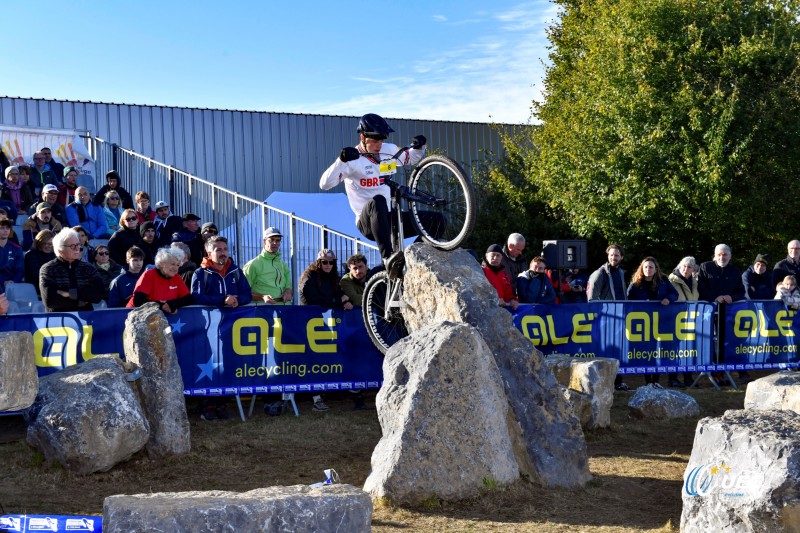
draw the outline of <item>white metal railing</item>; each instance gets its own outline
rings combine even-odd
[[[356,253],[365,254],[369,266],[376,266],[381,262],[377,246],[296,216],[292,213],[275,208],[262,201],[253,199],[96,137],[88,137],[87,143],[96,163],[96,176],[95,191],[104,184],[104,175],[113,168],[121,175],[124,187],[135,197],[137,191],[147,191],[152,205],[161,200],[168,201],[172,213],[180,215],[189,212],[196,214],[204,222],[214,222],[220,234],[229,240],[230,254],[240,267],[263,251],[263,230],[271,226],[278,228],[285,235],[281,252],[291,269],[296,303],[299,277],[308,265],[314,261],[320,248],[330,248],[338,255],[340,273],[344,272],[346,259]]]

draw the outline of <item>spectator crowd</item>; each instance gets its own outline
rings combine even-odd
[[[0,314],[8,311],[8,303],[4,294],[11,283],[32,283],[47,312],[89,310],[99,307],[134,307],[155,301],[166,314],[190,303],[233,308],[254,303],[289,305],[295,300],[290,267],[281,257],[282,232],[272,226],[263,232],[263,252],[239,268],[230,257],[228,244],[213,221],[203,221],[193,213],[173,214],[167,201],[155,197],[153,206],[147,191],[128,192],[119,173],[112,169],[105,176],[106,184],[94,194],[78,183],[78,169],[53,162],[50,150],[45,147],[33,155],[34,165],[12,165],[0,159]],[[741,300],[777,299],[794,309],[800,308],[797,277],[800,273],[800,240],[790,241],[787,256],[770,267],[769,256],[760,253],[743,273],[731,263],[732,251],[725,243],[716,246],[712,260],[698,264],[693,256],[684,257],[672,271],[664,272],[655,257],[644,257],[629,279],[621,266],[625,254],[621,245],[610,244],[606,250],[607,261],[589,274],[579,269],[563,271],[549,268],[543,255],[525,259],[526,240],[520,233],[511,233],[503,246],[494,243],[487,249],[481,264],[487,279],[497,291],[498,305],[512,309],[523,304],[560,304],[594,301],[654,301],[666,306],[678,301],[708,301],[724,305]],[[365,285],[371,273],[364,256],[356,253],[341,264],[348,270],[340,277],[335,251],[324,248],[298,279],[299,303],[348,310],[361,305]],[[669,374],[668,385],[676,388],[690,385],[692,376]],[[204,416],[209,419],[223,416],[224,408],[209,402]],[[314,411],[328,410],[321,397],[314,396]],[[24,218],[19,236],[14,230],[14,222]],[[658,384],[658,374],[644,376],[647,382]],[[616,389],[627,390],[627,385],[618,376]]]
[[[787,247],[787,257],[775,263],[770,271],[770,260],[768,254],[759,254],[743,273],[733,264],[731,248],[725,244],[717,245],[711,260],[698,264],[694,257],[685,256],[671,272],[664,272],[655,257],[644,257],[629,280],[621,266],[624,256],[623,246],[611,243],[606,250],[607,261],[589,275],[579,269],[559,270],[547,268],[545,256],[536,256],[528,263],[523,257],[525,238],[517,233],[512,233],[503,247],[496,244],[489,246],[482,261],[484,273],[498,294],[498,305],[515,310],[519,303],[542,304],[577,303],[590,301],[654,301],[666,306],[674,302],[695,301],[715,302],[721,306],[742,300],[780,300],[789,308],[800,309],[800,291],[797,286],[797,279],[800,274],[800,240],[792,240]],[[693,383],[693,376],[686,372],[681,383],[676,374],[667,374],[669,387],[685,388]],[[660,387],[658,374],[645,374],[645,381]],[[629,390],[627,386],[618,375],[614,386],[619,390]],[[738,374],[743,383],[751,378],[745,370]],[[725,377],[714,376],[725,385]]]

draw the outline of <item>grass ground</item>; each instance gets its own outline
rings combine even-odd
[[[102,514],[103,499],[108,495],[171,491],[212,490],[244,491],[271,485],[310,484],[324,479],[323,468],[335,468],[344,483],[362,486],[369,472],[371,453],[381,434],[375,411],[351,411],[351,401],[346,395],[326,397],[333,409],[326,413],[312,413],[310,402],[300,402],[301,416],[266,417],[258,404],[255,415],[244,424],[237,419],[203,422],[195,415],[191,417],[192,452],[182,457],[153,462],[142,453],[108,472],[76,477],[57,465],[46,464],[42,456],[19,439],[0,444],[0,513]],[[655,422],[628,418],[626,403],[632,393],[616,393],[611,427],[586,433],[592,480],[583,491],[547,490],[523,481],[507,486],[487,488],[479,498],[458,502],[432,500],[414,508],[401,508],[376,502],[373,518],[374,531],[543,531],[677,531],[680,521],[682,476],[690,454],[697,420],[701,417],[721,415],[727,409],[742,409],[745,391],[701,389],[688,392],[700,402],[702,412],[699,418]],[[633,385],[644,384],[636,378],[626,380]],[[15,421],[0,419],[7,426]]]

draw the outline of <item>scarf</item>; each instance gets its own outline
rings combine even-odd
[[[16,184],[12,184],[8,179],[5,184],[9,192],[12,201],[18,210],[20,209],[22,200],[21,195],[22,182],[18,180]]]

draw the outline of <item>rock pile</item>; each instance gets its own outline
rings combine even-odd
[[[157,531],[179,533],[216,533],[222,531],[253,532],[284,532],[293,531],[329,533],[351,532],[358,533],[371,531],[372,502],[368,494],[351,485],[330,485],[314,488],[299,485],[262,488],[243,493],[216,491],[144,494],[111,496],[104,500],[103,531],[109,533],[127,533],[137,531]]]
[[[183,382],[174,341],[169,330],[170,326],[157,303],[151,302],[130,312],[126,320],[124,349],[126,360],[139,366],[142,370],[142,378],[135,383],[146,416],[150,424],[150,437],[146,448],[150,457],[162,457],[190,452],[190,430],[183,390]]]
[[[518,470],[532,480],[548,487],[579,488],[590,479],[585,440],[578,420],[562,394],[552,373],[544,364],[542,356],[526,338],[513,326],[510,313],[497,306],[496,294],[473,257],[463,250],[444,252],[422,244],[414,244],[406,250],[406,273],[404,283],[404,315],[410,334],[408,339],[390,350],[385,361],[384,376],[391,376],[400,366],[409,371],[407,383],[420,380],[415,389],[415,399],[431,395],[418,392],[437,386],[439,391],[447,391],[451,377],[446,374],[441,375],[438,382],[424,373],[412,377],[410,372],[443,366],[430,363],[433,354],[427,354],[428,363],[411,363],[423,344],[431,341],[432,329],[443,328],[445,323],[467,324],[475,329],[452,330],[482,338],[482,342],[471,341],[469,357],[487,357],[497,369],[504,392],[508,415],[503,424],[482,430],[504,434],[495,441],[502,447],[506,434],[511,443]],[[411,435],[413,424],[421,424],[424,413],[390,413],[396,407],[411,408],[420,400],[401,401],[402,392],[387,390],[398,383],[394,377],[385,381],[386,392],[379,393],[377,405],[385,435],[373,456],[373,471],[382,472],[382,466],[375,461],[396,454],[422,454],[423,447],[437,447],[437,441],[423,442],[419,432],[420,442],[398,439],[399,434]],[[422,496],[416,492],[406,492],[389,482],[380,475],[370,476],[369,492],[374,495],[382,495],[401,501],[416,500]],[[472,457],[453,457],[453,462],[442,467],[471,473],[463,480],[464,487],[447,489],[456,495],[476,490]],[[476,377],[492,390],[496,389],[491,380],[491,364],[485,362],[475,367],[490,373]],[[464,433],[458,431],[440,439],[465,440]],[[452,416],[449,412],[426,413],[429,419]],[[401,421],[405,428],[383,426]],[[448,476],[438,490],[456,476]],[[497,482],[487,473],[487,483]],[[468,385],[459,382],[458,391]],[[471,392],[478,396],[480,389]]]
[[[580,420],[582,427],[589,429],[608,427],[611,421],[610,411],[613,404],[614,382],[619,366],[619,360],[607,358],[598,358],[586,359],[564,356],[548,356],[544,361],[551,370],[559,384],[565,388],[564,393],[571,405],[574,413]]]
[[[698,423],[690,459],[684,477],[681,532],[732,531],[800,531],[800,414],[790,411],[732,410],[717,418],[704,418]]]
[[[778,372],[748,383],[744,403],[744,409],[771,410],[775,409],[782,410],[790,410],[800,414],[800,372]]]
[[[635,393],[628,403],[629,414],[634,418],[667,419],[689,417],[700,415],[700,406],[692,396],[675,390],[668,390],[651,384],[637,388]]]
[[[26,439],[28,444],[41,451],[47,460],[58,462],[71,471],[82,474],[108,470],[118,463],[126,460],[145,446],[149,435],[149,425],[138,401],[126,378],[124,363],[118,357],[105,355],[67,368],[42,378],[35,402],[23,413],[28,426]]]

